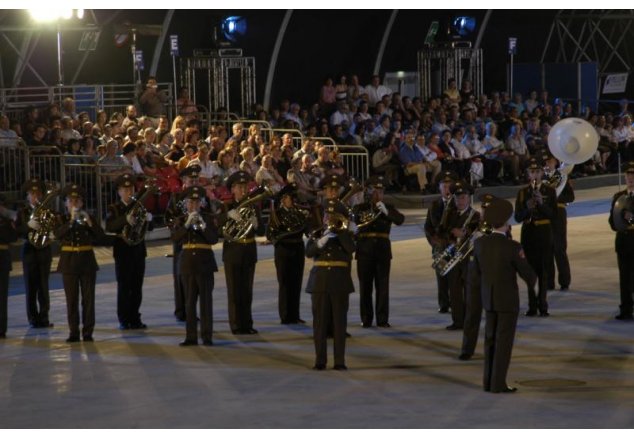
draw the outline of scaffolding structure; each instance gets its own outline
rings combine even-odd
[[[470,47],[432,47],[418,51],[418,66],[421,96],[424,100],[434,96],[439,96],[447,87],[449,78],[455,78],[459,89],[465,80],[471,81],[475,95],[483,94],[483,64],[482,49],[474,49]]]
[[[214,111],[221,107],[226,108],[228,112],[238,113],[243,117],[248,114],[256,100],[255,57],[231,56],[224,57],[218,54],[212,54],[208,56],[197,56],[180,59],[180,70],[181,74],[180,83],[189,90],[191,98],[196,102],[200,103],[207,99],[209,109]]]

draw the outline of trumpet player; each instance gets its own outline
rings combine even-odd
[[[276,195],[276,199],[271,209],[271,217],[266,235],[274,245],[274,259],[279,287],[278,292],[278,306],[281,323],[285,325],[291,324],[306,323],[300,317],[300,299],[305,260],[305,253],[303,235],[307,230],[307,216],[295,204],[294,198],[297,194],[297,184],[289,183]]]
[[[97,220],[83,210],[84,190],[76,184],[65,186],[62,192],[65,202],[66,214],[62,215],[55,230],[55,234],[61,245],[61,249],[57,271],[61,272],[67,305],[67,314],[70,333],[66,341],[71,343],[80,341],[80,323],[79,300],[81,294],[82,337],[85,342],[92,342],[95,323],[95,296],[96,274],[98,267],[93,248],[93,244],[97,244],[104,240],[104,232]]]
[[[480,220],[480,214],[471,205],[471,197],[473,193],[473,188],[463,180],[459,180],[451,185],[450,191],[454,198],[456,208],[449,213],[447,220],[447,241],[459,248],[462,243],[471,238],[471,236],[478,227]],[[464,328],[465,312],[465,302],[467,275],[467,261],[463,260],[455,265],[447,275],[448,279],[452,324],[445,328],[449,330],[461,330]]]
[[[254,275],[257,261],[257,251],[255,236],[263,236],[265,231],[259,208],[252,206],[252,216],[243,219],[238,208],[242,201],[246,199],[248,191],[247,185],[251,180],[250,175],[242,171],[238,171],[230,176],[227,181],[227,188],[231,191],[233,199],[227,207],[228,211],[221,220],[221,224],[225,226],[231,220],[239,223],[247,221],[251,223],[251,227],[248,233],[243,238],[232,240],[226,238],[223,242],[223,258],[227,288],[229,320],[232,334],[258,334],[257,330],[253,328],[252,309]]]
[[[543,170],[540,162],[534,158],[530,158],[527,171],[530,184],[519,191],[516,198],[515,209],[515,219],[518,223],[522,223],[521,234],[521,243],[526,254],[526,258],[538,277],[538,296],[535,295],[534,290],[529,289],[529,308],[526,312],[525,316],[535,316],[539,310],[539,315],[544,317],[549,315],[547,297],[548,282],[547,278],[553,254],[552,221],[556,214],[557,204],[557,198],[555,190],[542,182]]]
[[[327,338],[328,328],[331,323],[333,327],[334,349],[334,370],[347,370],[345,359],[345,352],[347,317],[349,302],[349,294],[354,292],[354,286],[352,282],[350,266],[354,249],[353,232],[345,226],[348,216],[348,210],[340,201],[330,198],[325,204],[325,221],[326,227],[321,235],[313,234],[306,245],[306,256],[314,259],[314,264],[310,272],[306,290],[311,295],[312,301],[313,323],[313,334],[316,356],[314,370],[325,370],[327,362]]]
[[[184,341],[179,344],[183,346],[198,345],[196,306],[199,299],[200,305],[200,333],[203,345],[212,346],[213,312],[212,293],[214,286],[214,272],[218,271],[212,245],[218,242],[217,228],[213,219],[210,214],[201,211],[201,204],[205,194],[205,189],[200,186],[192,186],[183,193],[186,200],[186,214],[176,219],[172,232],[171,239],[183,247],[178,259],[179,269],[184,286],[186,301],[186,336]]]
[[[368,201],[357,205],[353,209],[355,220],[359,228],[356,238],[356,248],[357,272],[359,281],[360,299],[360,314],[363,328],[371,328],[374,318],[376,308],[376,326],[388,328],[391,326],[389,322],[389,280],[392,255],[391,251],[390,230],[392,224],[401,225],[405,218],[393,205],[386,204],[383,200],[385,185],[383,176],[374,176],[365,181],[366,194]],[[373,306],[372,285],[376,286],[376,300]]]
[[[18,236],[14,227],[13,220],[14,216],[12,211],[7,209],[5,196],[0,193],[0,339],[6,338],[8,318],[8,302],[9,274],[12,268],[11,256],[9,248],[9,244],[16,241]]]
[[[625,176],[626,189],[616,193],[613,198],[609,219],[610,227],[616,232],[615,247],[619,271],[620,293],[620,312],[614,317],[618,320],[627,321],[634,320],[633,314],[634,274],[634,160],[623,164],[622,171]]]
[[[123,330],[134,329],[146,329],[147,325],[143,323],[139,312],[142,301],[142,292],[147,252],[144,238],[139,244],[130,245],[123,239],[122,235],[128,227],[135,227],[140,220],[148,223],[148,231],[153,229],[151,213],[143,210],[144,218],[137,218],[134,210],[137,206],[137,201],[133,198],[134,192],[134,177],[130,174],[123,174],[116,179],[115,183],[119,197],[119,201],[109,206],[106,221],[106,232],[117,234],[113,246],[113,256],[115,263],[115,271],[117,282],[117,315],[119,323],[119,329]]]
[[[26,192],[27,204],[17,212],[16,229],[20,237],[24,239],[21,254],[25,287],[27,316],[31,328],[45,328],[54,326],[49,320],[50,299],[49,288],[49,281],[52,259],[50,241],[42,239],[41,244],[31,242],[28,236],[32,237],[34,233],[47,233],[43,228],[39,218],[34,214],[41,205],[46,191],[44,183],[40,179],[34,178],[25,182],[22,189]]]

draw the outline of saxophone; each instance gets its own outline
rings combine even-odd
[[[147,218],[147,211],[143,205],[144,200],[146,199],[148,195],[155,193],[157,189],[155,185],[145,186],[145,190],[138,199],[132,198],[134,204],[127,214],[132,216],[135,220],[134,224],[131,225],[128,223],[124,226],[121,237],[122,239],[127,245],[132,246],[136,245],[142,242],[145,237],[148,225]]]
[[[30,229],[27,234],[27,238],[30,244],[37,249],[41,249],[49,245],[52,239],[52,232],[56,223],[56,217],[55,213],[46,207],[49,202],[59,195],[59,190],[53,189],[49,189],[44,198],[35,208],[30,216],[29,220],[35,220],[40,224],[40,228],[38,230]]]

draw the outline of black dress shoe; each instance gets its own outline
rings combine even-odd
[[[360,325],[364,328],[368,328],[372,327],[372,324],[370,323],[363,323]]]
[[[448,330],[462,330],[463,328],[463,326],[453,323],[445,328]]]
[[[143,329],[147,329],[147,325],[142,322],[137,322],[129,325],[129,328],[135,330]]]
[[[569,286],[563,286],[563,284],[560,288],[560,291],[567,291],[569,290]]]
[[[346,331],[345,335],[347,339],[348,338],[351,338],[352,336],[351,334]]]
[[[81,341],[79,336],[69,336],[66,340],[67,343],[72,343]]]
[[[439,308],[438,312],[442,314],[445,314],[449,312],[449,307],[444,306]]]
[[[327,369],[325,364],[315,364],[312,369],[315,370],[319,370],[319,371]]]
[[[298,324],[305,324],[306,322],[306,321],[300,318],[298,318],[295,323]]]
[[[493,393],[513,393],[517,391],[517,388],[513,387],[508,387],[507,385],[507,387],[501,390],[497,390],[491,392]]]
[[[243,331],[243,334],[253,335],[254,334],[258,334],[258,332],[257,330],[253,328],[250,328]]]
[[[530,317],[535,316],[537,315],[537,311],[532,309],[530,309],[526,311],[524,315]]]
[[[540,310],[539,313],[540,317],[546,317],[550,316],[549,312],[546,310]]]
[[[472,358],[472,354],[463,353],[462,352],[458,358],[458,359],[462,361],[467,361],[471,359]]]
[[[347,366],[345,365],[334,365],[333,369],[336,370],[340,371],[344,371],[348,370]]]
[[[6,338],[6,333],[0,333],[0,339],[6,339],[7,337]]]
[[[202,344],[205,346],[213,346],[213,341],[210,339],[206,339],[204,340],[203,340]]]
[[[186,322],[186,317],[184,316],[177,315],[175,316],[177,320],[177,321],[182,322]]]
[[[231,332],[234,336],[235,335],[241,334],[241,331],[238,329],[232,329]]]
[[[634,320],[634,316],[632,314],[626,313],[621,313],[617,315],[616,314],[615,319],[625,321],[629,321]]]
[[[187,339],[180,343],[179,342],[179,346],[193,346],[198,345],[198,344],[197,340],[191,340]]]
[[[387,323],[380,323],[382,324],[377,324],[378,327],[387,328],[391,328],[391,324]]]
[[[280,324],[281,323],[283,325],[288,325],[294,322],[291,322],[293,321],[288,320],[281,320]]]
[[[119,328],[121,330],[129,330],[130,328],[130,324],[126,323],[120,323]]]
[[[87,335],[83,336],[83,341],[86,342],[93,342],[94,340],[94,339],[92,335]]]

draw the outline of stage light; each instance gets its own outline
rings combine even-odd
[[[221,30],[224,37],[227,41],[237,42],[239,38],[245,35],[247,30],[247,23],[246,18],[237,16],[231,16],[224,19],[221,24]]]
[[[452,20],[451,27],[453,33],[461,37],[466,37],[473,33],[476,27],[476,20],[474,17],[466,16],[460,16],[456,17]]]

